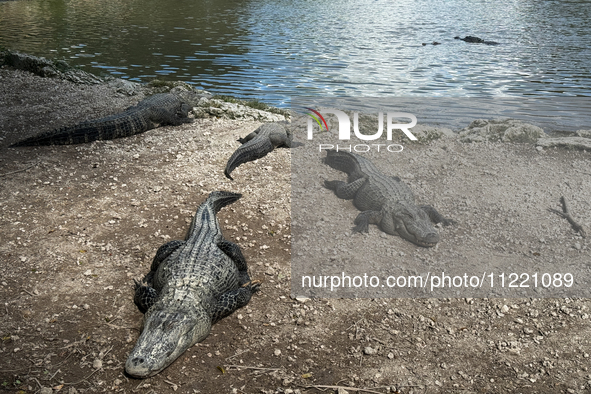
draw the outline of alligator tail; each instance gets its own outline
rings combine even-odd
[[[99,133],[97,127],[93,124],[86,122],[75,126],[57,129],[24,139],[10,146],[11,147],[35,146],[52,145],[61,145],[82,143],[96,140]]]
[[[358,162],[355,157],[355,156],[350,153],[346,152],[339,152],[335,150],[328,150],[327,155],[324,159],[324,163],[328,165],[332,168],[346,173],[350,176],[362,172]]]
[[[220,211],[220,209],[228,205],[233,203],[242,197],[242,194],[225,191],[213,191],[209,196],[205,202],[212,207],[216,213]]]
[[[261,137],[258,136],[245,143],[234,152],[228,161],[224,172],[225,176],[231,180],[234,179],[229,175],[233,170],[242,164],[264,157],[275,148],[267,136]]]
[[[147,120],[140,116],[134,116],[127,113],[122,113],[95,120],[87,121],[74,125],[50,131],[25,139],[10,146],[13,147],[51,145],[59,145],[78,144],[91,142],[99,140],[109,140],[129,136],[152,129],[154,126],[151,121]]]

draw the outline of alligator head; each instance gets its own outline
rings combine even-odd
[[[126,361],[125,370],[130,376],[138,378],[145,378],[155,375],[167,367],[186,350],[196,343],[206,338],[211,328],[211,319],[205,311],[199,310],[184,311],[180,310],[161,310],[155,305],[146,312],[144,319],[144,328],[134,348]]]
[[[396,234],[409,241],[417,245],[425,247],[434,247],[439,241],[439,235],[432,223],[427,213],[421,208],[403,201],[398,201],[392,204],[387,204],[383,209],[382,221],[380,226],[384,232],[396,235]]]

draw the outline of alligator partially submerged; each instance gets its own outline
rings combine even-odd
[[[377,224],[381,230],[389,234],[397,235],[419,246],[428,247],[435,246],[439,240],[439,235],[432,223],[442,223],[445,227],[455,222],[445,218],[429,205],[416,205],[414,196],[409,187],[396,176],[389,176],[380,172],[371,161],[359,155],[353,153],[328,150],[324,162],[331,167],[344,172],[348,174],[348,182],[338,181],[325,181],[325,187],[334,191],[339,198],[346,199],[352,199],[355,206],[362,211],[355,220],[354,232],[368,232],[369,224]]]
[[[145,276],[142,283],[136,282],[134,302],[144,314],[143,330],[125,365],[125,371],[133,377],[144,378],[157,374],[169,365],[191,346],[207,337],[213,324],[249,302],[253,293],[259,290],[260,282],[250,280],[245,259],[237,245],[224,239],[216,215],[221,208],[238,200],[242,194],[220,191],[215,191],[199,206],[184,241],[176,240],[166,243],[159,248],[153,261],[150,272]]]
[[[242,144],[232,155],[227,163],[224,173],[227,178],[233,180],[230,174],[236,168],[242,164],[261,158],[265,156],[276,148],[284,147],[289,148],[301,145],[302,143],[294,142],[292,134],[290,130],[282,124],[278,123],[265,123],[253,132],[244,137],[237,140]]]
[[[463,38],[461,38],[457,36],[453,39],[457,39],[470,43],[479,43],[487,45],[499,45],[499,43],[494,41],[487,41],[475,36],[467,36]]]
[[[50,131],[28,138],[11,145],[11,147],[46,145],[80,144],[100,140],[108,140],[125,137],[144,132],[159,126],[170,125],[176,126],[194,121],[187,116],[191,108],[178,95],[167,93],[152,95],[121,113],[98,119],[92,120]]]

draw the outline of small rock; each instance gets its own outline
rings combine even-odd
[[[276,356],[280,356],[281,354],[281,350],[279,349],[275,349],[274,351],[274,355]]]
[[[377,353],[377,351],[371,347],[370,348],[369,346],[364,348],[364,354],[369,355],[373,355]]]
[[[102,360],[98,359],[95,359],[93,363],[93,367],[94,369],[98,369],[102,368],[103,362],[102,364]]]
[[[46,387],[42,387],[39,392],[39,394],[52,394],[53,392],[52,388]]]
[[[501,312],[503,313],[507,313],[509,311],[509,307],[507,305],[503,305],[501,308]]]

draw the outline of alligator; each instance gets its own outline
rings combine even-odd
[[[242,164],[251,161],[261,158],[265,156],[276,148],[282,147],[289,148],[299,146],[304,144],[298,142],[294,142],[290,129],[281,124],[275,123],[266,123],[245,137],[237,140],[243,145],[234,152],[228,161],[224,173],[227,178],[233,180],[230,174],[236,168]]]
[[[457,36],[453,39],[458,39],[464,41],[468,43],[481,43],[487,45],[499,45],[499,43],[494,41],[487,41],[477,37],[473,36],[467,36],[463,38],[461,38]]]
[[[176,240],[164,244],[157,250],[150,271],[141,282],[136,280],[134,301],[139,310],[144,314],[143,329],[134,348],[129,355],[125,365],[125,372],[132,377],[143,378],[155,375],[167,367],[186,350],[207,337],[213,324],[247,304],[255,292],[259,290],[260,282],[250,280],[245,259],[238,245],[224,239],[216,214],[221,208],[238,200],[241,194],[215,190],[199,207],[193,219],[184,241]]]
[[[434,247],[439,241],[439,235],[431,223],[441,223],[445,226],[455,223],[454,221],[443,217],[435,208],[429,205],[416,205],[414,195],[410,189],[399,177],[386,175],[380,172],[371,161],[364,157],[353,153],[329,150],[323,162],[336,170],[342,171],[348,174],[348,182],[325,180],[324,184],[326,188],[333,190],[338,197],[343,199],[352,200],[355,206],[362,211],[354,221],[355,225],[352,232],[368,232],[369,224],[377,224],[381,230],[389,234],[397,235],[417,245],[425,247]]]
[[[184,123],[189,123],[194,120],[187,117],[191,108],[178,95],[167,93],[153,95],[141,101],[136,105],[128,108],[124,112],[95,120],[85,121],[78,124],[57,129],[36,135],[13,144],[11,147],[51,145],[80,144],[100,140],[107,140],[125,137],[144,132],[159,126],[170,125],[178,126]]]

